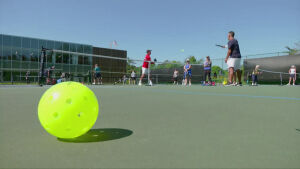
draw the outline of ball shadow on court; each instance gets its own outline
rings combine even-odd
[[[119,139],[126,137],[127,137],[133,134],[133,131],[127,129],[113,128],[104,128],[100,129],[92,129],[83,135],[76,138],[69,139],[57,138],[60,141],[64,142],[79,143],[99,142],[114,140]]]

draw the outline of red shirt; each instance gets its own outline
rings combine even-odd
[[[151,59],[150,54],[146,54],[142,68],[143,67],[144,68],[148,68],[149,66],[149,61],[151,61]]]

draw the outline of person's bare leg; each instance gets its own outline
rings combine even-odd
[[[293,81],[293,85],[295,85],[295,82],[296,78],[294,76]]]
[[[288,85],[292,84],[291,83],[292,78],[290,76]]]
[[[232,66],[230,69],[229,67],[229,71],[228,82],[231,83],[232,83],[234,70],[233,70]]]
[[[236,81],[236,72],[234,70],[233,75],[233,82],[235,85]]]
[[[191,87],[191,78],[189,78],[189,84]]]
[[[140,78],[140,82],[142,82],[142,78],[143,79],[145,75],[143,73]]]
[[[149,78],[149,82],[151,86],[152,85],[151,76],[151,74],[148,74]]]
[[[238,68],[236,71],[236,74],[238,78],[239,83],[241,83],[241,72]]]

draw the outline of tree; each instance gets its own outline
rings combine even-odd
[[[195,56],[191,56],[188,58],[191,64],[196,64],[197,60],[196,60]]]
[[[171,61],[165,60],[163,63],[155,65],[151,65],[151,69],[160,69],[169,68],[173,68],[182,66],[182,63],[181,63],[177,61]]]
[[[289,53],[289,55],[294,55],[299,53],[300,51],[300,42],[296,42],[295,45],[296,47],[295,48],[291,48],[288,46],[284,47],[287,49],[288,49]]]
[[[133,69],[135,72],[140,72],[141,68],[142,67],[139,67],[135,66],[135,62],[129,58],[127,60],[127,73],[131,73]]]
[[[211,70],[212,68],[211,72],[214,73],[220,74],[219,73],[221,70],[223,75],[224,71],[223,73],[224,70],[220,67],[215,65],[213,66],[212,66]]]
[[[289,51],[289,55],[293,55],[297,53],[297,50],[295,49],[289,48],[291,47],[286,46],[285,49],[286,47]]]
[[[186,59],[185,60],[184,62],[186,62],[187,59],[189,59],[191,64],[203,64],[203,59],[199,59],[198,62],[195,56],[190,56]]]

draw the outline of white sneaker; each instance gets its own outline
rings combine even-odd
[[[225,85],[223,86],[235,86],[235,84],[233,83],[229,83],[229,82]]]
[[[151,80],[150,79],[149,85],[152,86],[153,85]]]
[[[95,83],[91,83],[94,85],[95,85]]]
[[[138,84],[140,87],[142,84],[140,80]]]

